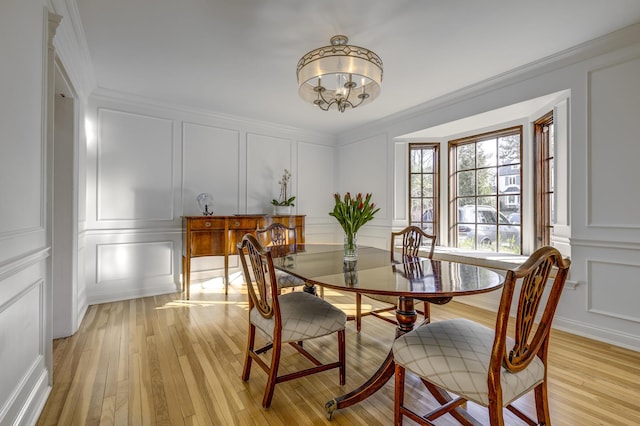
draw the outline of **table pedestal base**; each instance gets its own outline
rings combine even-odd
[[[331,419],[334,411],[338,409],[345,408],[362,401],[376,392],[384,386],[395,373],[395,364],[392,351],[390,350],[379,369],[375,372],[373,376],[362,385],[356,389],[346,394],[329,401],[325,405],[328,419]],[[406,297],[399,297],[398,306],[396,310],[396,319],[398,323],[398,327],[396,333],[396,338],[405,333],[412,330],[416,321],[418,316],[414,306],[414,299]]]

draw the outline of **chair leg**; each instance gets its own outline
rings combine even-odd
[[[247,344],[245,354],[245,358],[242,376],[242,381],[247,381],[250,376],[250,372],[252,364],[252,359],[251,354],[254,350],[256,327],[252,324],[249,325],[249,330]]]
[[[490,401],[488,408],[490,424],[492,426],[504,426],[503,408],[501,403],[497,403],[496,401]],[[501,397],[500,400],[501,402]]]
[[[429,302],[425,301],[424,302],[424,312],[425,322],[428,323],[429,323],[431,318],[430,311],[430,306]]]
[[[356,327],[357,333],[360,333],[361,329],[361,305],[362,297],[360,293],[356,293]]]
[[[262,405],[265,409],[270,407],[274,392],[276,383],[277,383],[279,363],[281,354],[281,342],[274,342],[270,368],[268,374],[268,378]]]
[[[549,425],[551,424],[550,417],[550,413],[548,403],[548,398],[546,380],[536,387],[534,391],[535,396],[537,419],[539,424]]]
[[[346,382],[346,349],[345,329],[338,331],[338,343],[339,361],[340,365],[339,370],[339,381],[341,386],[344,386]]]
[[[395,370],[395,387],[394,410],[394,426],[402,426],[402,414],[400,409],[404,404],[404,396],[405,374],[405,368],[397,364],[396,363]]]

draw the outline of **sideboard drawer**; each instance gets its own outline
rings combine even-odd
[[[191,229],[197,230],[218,229],[224,229],[225,225],[225,219],[215,219],[199,218],[197,219],[190,219],[190,225]]]
[[[258,218],[233,218],[233,217],[229,219],[228,225],[230,230],[238,229],[249,230],[256,230],[258,222]]]

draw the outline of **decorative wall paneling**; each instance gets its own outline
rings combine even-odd
[[[329,234],[334,239],[336,222],[327,214],[332,206],[336,181],[332,139],[281,129],[253,127],[252,123],[220,119],[178,110],[168,106],[143,104],[136,100],[105,96],[104,91],[90,99],[88,116],[95,126],[95,144],[87,143],[87,218],[84,232],[87,297],[90,304],[176,291],[181,288],[181,216],[202,214],[195,200],[198,193],[209,192],[214,196],[214,214],[220,215],[272,213],[271,200],[278,197],[280,189],[278,182],[285,168],[291,171],[290,193],[296,196],[294,212],[307,215],[311,237],[326,241]],[[219,257],[196,258],[192,264],[193,281],[223,276],[224,266]],[[230,256],[229,265],[232,272],[239,267],[236,256]],[[311,178],[304,173],[312,169],[316,175]],[[300,173],[304,176],[304,187],[299,182]]]

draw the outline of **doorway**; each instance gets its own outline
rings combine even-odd
[[[78,328],[78,250],[77,246],[78,236],[78,164],[77,155],[78,127],[76,101],[76,95],[60,61],[56,57],[55,68],[54,124],[52,174],[53,200],[52,235],[52,335],[54,339],[72,335]]]

